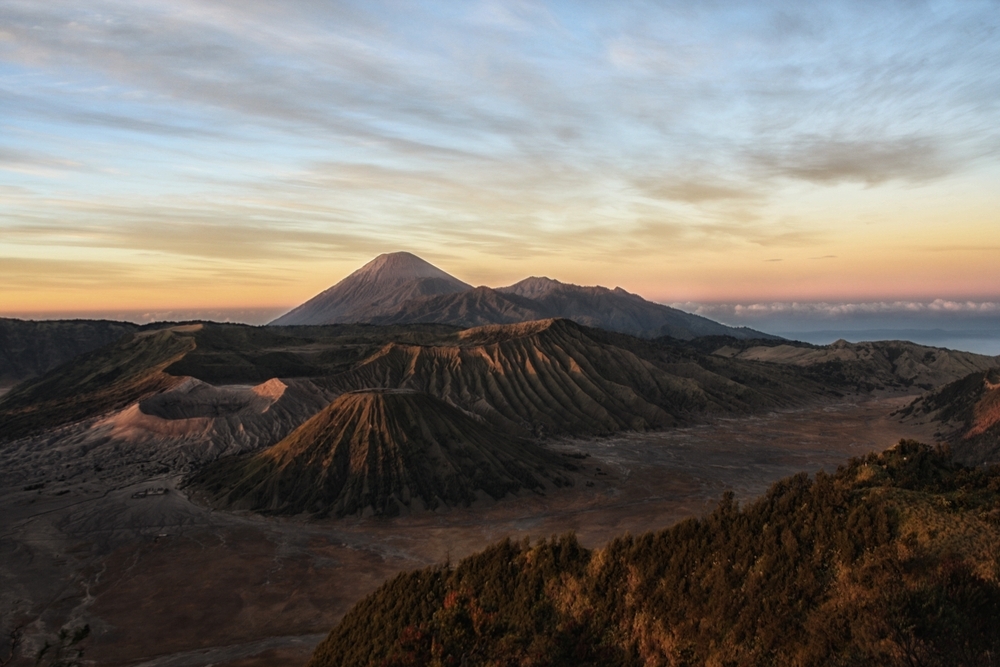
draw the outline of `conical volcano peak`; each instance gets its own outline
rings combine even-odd
[[[349,276],[359,276],[398,279],[404,280],[418,278],[441,278],[455,280],[452,276],[410,252],[400,251],[401,252],[386,253],[379,255]]]
[[[378,316],[397,311],[402,304],[410,300],[467,291],[473,288],[408,251],[381,254],[333,286],[271,323],[275,325],[311,325],[369,321]]]
[[[499,433],[458,408],[422,392],[374,389],[345,393],[279,443],[250,458],[218,462],[203,469],[191,483],[206,490],[223,506],[274,513],[346,516],[358,513],[393,516],[406,508],[425,509],[468,504],[487,496],[497,499],[521,489],[543,490],[546,478],[557,486],[570,482],[557,471],[562,464],[558,456],[530,442]]]

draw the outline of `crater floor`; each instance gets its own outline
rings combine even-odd
[[[214,511],[194,502],[180,489],[181,471],[140,459],[128,459],[128,474],[79,473],[89,464],[87,447],[64,448],[58,457],[40,457],[27,448],[2,453],[0,485],[0,608],[5,629],[23,624],[26,641],[22,654],[31,655],[63,625],[92,625],[85,658],[102,665],[136,665],[165,667],[299,665],[353,603],[398,571],[461,558],[504,536],[538,538],[573,530],[586,546],[597,546],[626,531],[639,534],[712,509],[724,490],[732,489],[741,501],[750,501],[778,479],[800,471],[833,470],[850,457],[884,449],[903,437],[933,442],[934,425],[899,422],[889,414],[913,399],[912,395],[890,394],[849,398],[821,405],[658,432],[625,434],[609,438],[552,440],[547,445],[578,466],[572,487],[541,495],[530,492],[464,509],[417,513],[390,520],[356,519],[310,521]],[[45,478],[43,487],[25,481]]]

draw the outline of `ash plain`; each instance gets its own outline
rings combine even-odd
[[[914,398],[913,392],[854,395],[806,407],[738,418],[717,418],[703,425],[601,438],[548,440],[547,445],[578,465],[573,488],[518,495],[442,512],[422,512],[391,519],[307,520],[215,511],[191,499],[181,484],[191,464],[173,453],[158,459],[155,447],[132,451],[82,446],[47,447],[43,440],[0,452],[0,609],[6,630],[21,626],[25,638],[16,664],[34,664],[30,656],[62,627],[92,626],[84,657],[88,663],[119,666],[168,667],[300,665],[348,608],[397,572],[464,557],[503,537],[536,539],[574,530],[584,545],[594,548],[627,531],[636,535],[711,510],[725,490],[733,490],[741,503],[751,501],[776,480],[801,471],[834,470],[848,458],[887,448],[903,437],[934,442],[934,425],[899,421],[890,414]],[[72,426],[62,440],[72,444]]]

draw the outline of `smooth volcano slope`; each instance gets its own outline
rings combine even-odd
[[[541,319],[566,318],[583,325],[645,338],[665,336],[685,340],[707,335],[729,336],[740,339],[777,339],[777,337],[750,329],[730,327],[708,319],[643,299],[620,288],[610,289],[604,287],[567,284],[547,278],[532,277],[510,286],[499,288],[478,287],[473,290],[416,299],[403,303],[396,310],[366,320],[376,324],[436,323],[470,327],[491,324],[511,324]]]
[[[511,325],[492,325],[459,332],[457,344],[420,346],[390,343],[348,372],[318,382],[337,392],[367,387],[408,389],[428,393],[476,414],[509,432],[538,435],[571,434],[607,434],[624,430],[644,430],[680,424],[705,413],[746,413],[757,409],[793,405],[824,394],[824,389],[790,369],[744,362],[684,355],[671,347],[581,326],[568,320],[547,320]]]
[[[523,488],[541,491],[546,477],[558,486],[569,482],[556,471],[560,458],[528,442],[501,435],[456,408],[419,392],[384,390],[345,393],[275,446],[246,459],[221,459],[192,477],[190,484],[207,492],[215,503],[230,508],[282,514],[351,515],[359,513],[394,517],[404,507],[433,509],[443,506],[469,505],[482,492],[495,499]]]
[[[543,319],[547,317],[532,299],[512,294],[508,295],[487,287],[478,287],[469,291],[412,300],[403,304],[394,312],[372,318],[370,323],[383,325],[390,324],[441,323],[464,327],[474,327],[492,324],[511,324]]]
[[[908,419],[928,419],[941,423],[944,437],[950,442],[957,458],[970,463],[1000,463],[1000,367],[980,372],[976,372],[917,399],[900,413]]]
[[[369,321],[374,317],[395,311],[405,302],[423,297],[466,291],[472,287],[414,255],[405,251],[380,255],[330,288],[275,320],[271,325],[312,325]]]
[[[316,325],[340,323],[398,324],[431,323],[465,327],[526,322],[542,319],[566,318],[585,325],[646,338],[665,336],[686,340],[705,335],[723,335],[743,339],[774,339],[778,337],[743,327],[730,327],[717,322],[643,299],[620,288],[591,287],[568,284],[542,277],[531,277],[510,286],[496,289],[470,286],[410,253],[398,252],[379,256],[332,287],[273,321],[270,325]]]
[[[612,289],[599,286],[582,286],[564,283],[545,277],[530,277],[510,286],[498,288],[498,292],[508,296],[517,296],[531,300],[535,305],[535,309],[547,318],[567,318],[584,325],[646,338],[665,336],[683,340],[709,335],[725,335],[740,339],[777,339],[778,337],[744,327],[730,327],[706,318],[646,300],[619,287]]]

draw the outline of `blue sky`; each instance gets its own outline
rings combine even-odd
[[[411,250],[470,283],[501,285],[538,273],[571,282],[618,285],[660,301],[709,303],[1000,300],[1000,39],[998,2],[673,3],[669,2],[358,2],[48,1],[4,0],[0,19],[0,314],[74,310],[280,307],[301,302],[382,251]]]

